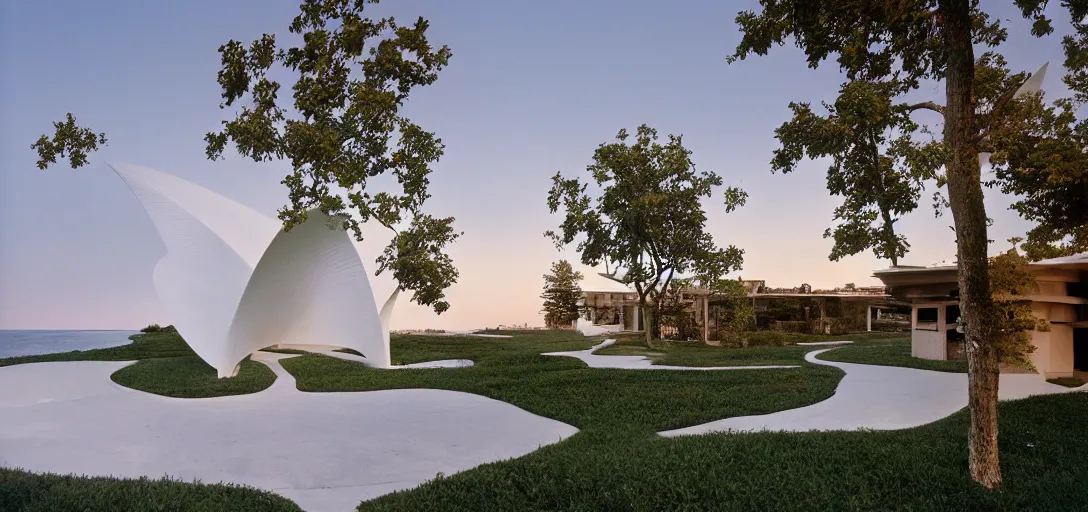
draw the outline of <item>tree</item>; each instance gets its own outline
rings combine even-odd
[[[668,327],[673,329],[678,340],[685,341],[696,335],[697,327],[692,311],[694,302],[691,298],[684,296],[684,291],[692,286],[692,281],[688,279],[675,279],[670,282],[669,287],[660,293],[655,301],[655,313],[660,327]]]
[[[657,131],[643,124],[638,129],[632,144],[627,143],[629,136],[625,128],[619,131],[616,142],[600,144],[594,154],[594,163],[587,168],[600,192],[594,200],[587,192],[588,185],[575,178],[566,179],[558,172],[554,177],[547,201],[551,213],[564,209],[564,218],[558,233],[550,230],[545,233],[560,249],[582,237],[577,246],[583,264],[595,266],[603,262],[623,273],[623,281],[634,286],[645,321],[647,343],[651,342],[657,315],[650,312],[647,302],[657,305],[660,294],[668,290],[675,275],[700,267],[714,267],[722,274],[741,267],[744,251],[733,246],[719,248],[705,228],[706,215],[700,199],[712,197],[713,189],[722,185],[722,178],[713,172],[697,172],[691,158],[691,152],[684,147],[680,136],[669,135],[666,144],[659,143]],[[726,213],[744,204],[747,194],[739,189],[727,186],[724,194]]]
[[[707,287],[709,291],[708,304],[718,308],[716,323],[719,339],[725,337],[737,339],[743,345],[747,346],[747,340],[744,333],[753,327],[755,320],[754,310],[746,289],[739,280],[725,279],[719,279],[708,284]]]
[[[996,177],[985,184],[991,187],[999,187],[1002,192],[1016,195],[1018,200],[1010,206],[1024,218],[1035,223],[1023,245],[1027,256],[1033,260],[1062,256],[1088,251],[1088,140],[1088,120],[1077,120],[1076,113],[1088,98],[1062,98],[1048,106],[1038,95],[1009,106],[1016,114],[1006,117],[1020,122],[1005,122],[991,131],[990,145],[993,152],[990,158]],[[1088,65],[1087,57],[1082,65]]]
[[[76,169],[88,164],[88,155],[96,151],[107,144],[105,133],[96,133],[89,128],[79,126],[71,113],[67,113],[64,121],[53,123],[55,132],[52,138],[43,134],[31,146],[39,155],[37,166],[40,170],[45,170],[52,164],[56,163],[58,158],[68,157],[71,168]]]
[[[568,327],[580,317],[580,303],[582,299],[582,291],[578,283],[583,279],[583,275],[573,269],[572,265],[566,260],[560,260],[552,264],[550,273],[543,276],[545,282],[544,291],[541,297],[544,301],[543,308],[545,315],[545,325],[551,328]]]
[[[231,143],[238,153],[257,162],[288,159],[294,171],[281,182],[287,186],[290,204],[278,210],[286,230],[306,220],[306,212],[314,208],[337,218],[362,242],[361,225],[372,220],[395,234],[378,260],[377,274],[390,269],[401,290],[413,290],[412,300],[441,313],[449,308],[444,291],[457,280],[458,273],[444,249],[461,235],[453,229],[453,217],[435,218],[423,212],[432,165],[444,154],[441,140],[399,112],[413,89],[434,83],[452,55],[448,47],[433,48],[425,35],[430,24],[420,16],[413,25],[400,25],[391,17],[375,20],[364,16],[364,7],[379,0],[304,0],[288,31],[301,36],[302,46],[277,47],[276,36],[266,33],[247,46],[232,39],[219,48],[223,67],[218,74],[224,109],[248,99],[231,120],[223,121],[223,130],[206,134],[207,156],[215,161]],[[294,81],[292,110],[279,102],[280,83],[270,76],[291,76]],[[399,183],[399,192],[375,191],[367,180],[389,174]]]
[[[990,331],[989,336],[996,348],[1000,362],[1031,368],[1032,364],[1029,357],[1035,348],[1031,341],[1030,331],[1035,330],[1045,332],[1050,330],[1048,321],[1037,316],[1032,309],[1032,300],[1027,296],[1037,292],[1037,283],[1033,273],[1028,265],[1029,259],[1019,253],[1016,246],[1022,239],[1013,238],[1008,241],[1014,245],[1010,250],[991,258],[989,267],[991,290],[994,297],[995,307],[984,327]]]
[[[967,350],[971,420],[969,436],[969,463],[972,479],[991,489],[1002,486],[997,440],[997,396],[999,351],[985,326],[994,309],[990,286],[987,227],[979,159],[992,126],[1001,122],[1017,88],[999,90],[994,100],[983,105],[977,101],[975,45],[994,48],[1007,38],[1007,30],[980,8],[978,0],[937,0],[836,2],[831,0],[763,0],[761,13],[742,12],[735,18],[744,36],[729,60],[733,62],[753,54],[761,55],[790,38],[804,51],[811,68],[833,56],[850,81],[895,82],[897,96],[919,88],[921,80],[943,80],[945,87],[945,104],[928,101],[905,105],[907,111],[930,110],[943,116],[944,177],[957,238],[958,279]],[[1064,40],[1067,56],[1074,54],[1084,63],[1085,16],[1088,12],[1088,0],[1064,0],[1079,36]],[[1013,0],[1024,16],[1034,20],[1032,34],[1041,37],[1054,31],[1044,12],[1046,0]],[[1084,80],[1083,65],[1071,70],[1066,82]]]
[[[775,150],[771,165],[772,172],[792,173],[800,160],[831,157],[832,162],[827,171],[827,186],[832,195],[842,196],[844,201],[834,212],[835,226],[826,230],[823,236],[835,240],[829,258],[833,261],[871,249],[878,258],[888,259],[894,267],[910,247],[904,235],[895,232],[894,223],[917,207],[924,180],[933,179],[944,160],[940,143],[918,144],[911,137],[920,127],[910,119],[910,111],[906,106],[893,103],[893,92],[901,86],[893,81],[879,82],[856,80],[843,85],[836,103],[823,105],[828,115],[817,115],[808,103],[789,103],[794,117],[775,131],[782,147]]]

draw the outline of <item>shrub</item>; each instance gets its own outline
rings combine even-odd
[[[164,329],[157,324],[150,324],[139,331],[145,333],[155,333],[162,332]]]

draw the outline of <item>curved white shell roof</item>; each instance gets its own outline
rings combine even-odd
[[[176,328],[193,350],[223,377],[232,375],[241,359],[262,348],[277,344],[342,346],[360,351],[373,366],[389,367],[388,322],[397,293],[389,298],[380,317],[366,271],[348,233],[319,211],[310,211],[308,220],[285,233],[278,221],[211,191],[171,175],[147,168],[124,164],[110,164],[143,205],[168,249],[154,270],[154,285]]]

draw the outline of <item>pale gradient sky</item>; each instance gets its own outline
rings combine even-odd
[[[432,176],[430,213],[455,216],[464,237],[449,249],[462,277],[447,293],[453,308],[441,316],[403,300],[396,309],[393,328],[471,328],[518,323],[539,324],[541,276],[555,259],[578,255],[558,252],[541,234],[561,221],[548,213],[545,200],[551,174],[582,175],[598,143],[610,141],[620,128],[646,123],[664,133],[681,133],[699,168],[713,170],[751,194],[747,207],[725,216],[719,196],[709,203],[709,229],[719,244],[734,244],[746,250],[743,275],[775,286],[877,284],[870,272],[887,265],[868,253],[831,263],[827,257],[832,242],[821,237],[838,202],[825,189],[826,162],[805,163],[795,175],[771,175],[767,166],[776,143],[772,130],[788,118],[788,102],[832,100],[842,78],[833,65],[810,71],[798,49],[781,47],[767,56],[729,65],[724,60],[739,40],[733,16],[758,2],[581,0],[525,1],[386,0],[375,12],[410,20],[421,14],[431,21],[430,40],[451,46],[453,58],[436,83],[415,93],[407,111],[413,119],[442,138],[448,149]],[[205,159],[202,135],[220,124],[217,46],[232,38],[247,42],[265,32],[284,34],[299,0],[192,0],[184,2],[46,0],[30,2],[3,1],[0,16],[0,328],[131,328],[170,321],[151,288],[152,268],[166,250],[137,201],[105,161],[129,162],[175,174],[271,215],[287,198],[280,181],[289,168],[283,163],[254,164],[233,156],[215,163]],[[81,123],[108,134],[109,145],[77,172],[60,165],[49,172],[37,172],[29,144],[70,110]],[[999,3],[1014,35],[1003,49],[1013,69],[1032,71],[1051,60],[1045,90],[1064,95],[1059,37],[1035,40],[1008,1]],[[926,192],[920,209],[898,225],[913,247],[903,264],[927,264],[955,258],[951,218],[934,219]],[[1006,209],[1011,200],[987,189],[994,252],[1030,226]],[[368,269],[389,236],[375,230],[365,245]],[[379,301],[392,289],[385,275],[373,279]],[[915,95],[943,101],[942,90],[929,86]],[[1053,6],[1061,28],[1069,26],[1064,15]]]

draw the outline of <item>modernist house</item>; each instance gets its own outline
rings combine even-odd
[[[796,288],[767,288],[763,280],[740,280],[747,290],[761,328],[780,330],[796,330],[802,332],[837,332],[871,330],[874,316],[879,320],[881,312],[890,309],[884,287],[837,288],[833,290],[814,290],[806,284]],[[636,331],[645,329],[644,319],[639,317],[638,296],[634,290],[614,276],[608,274],[587,272],[582,284],[583,296],[584,320],[614,331]],[[701,341],[717,339],[718,310],[710,299],[708,290],[699,288],[686,288],[680,291],[680,300],[690,303],[689,309]],[[781,309],[782,303],[792,306],[788,312]]]
[[[1072,256],[1045,260],[1030,264],[1038,284],[1036,293],[1029,296],[1036,314],[1050,322],[1050,332],[1032,331],[1032,341],[1037,350],[1030,357],[1038,372],[1049,378],[1070,376],[1077,372],[1088,372],[1088,252]],[[964,358],[963,335],[956,330],[959,319],[957,266],[938,266],[934,267],[895,267],[875,272],[874,276],[882,280],[894,296],[909,300],[912,304],[912,356],[926,359],[945,360]]]

